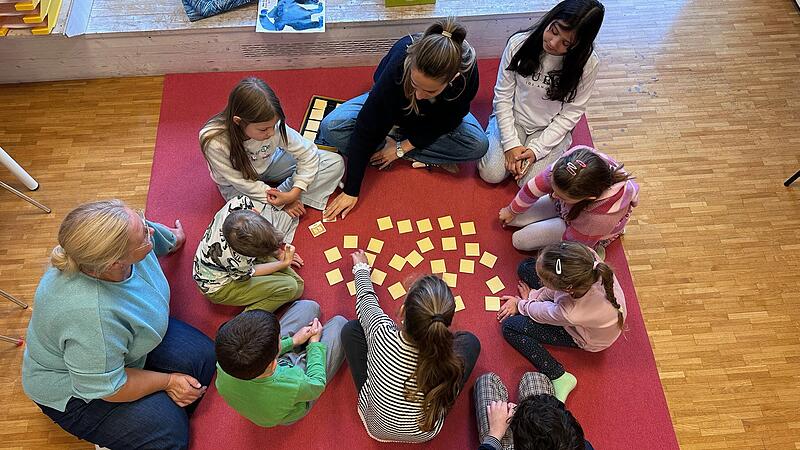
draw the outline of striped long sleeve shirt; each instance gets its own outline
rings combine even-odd
[[[417,386],[413,375],[418,363],[418,350],[404,338],[394,321],[381,309],[371,281],[368,267],[355,269],[355,279],[357,294],[356,310],[359,321],[365,332],[368,347],[367,356],[367,379],[359,394],[358,403],[359,414],[369,435],[374,439],[383,442],[400,442],[421,443],[432,439],[438,434],[444,422],[444,417],[440,418],[433,429],[427,432],[420,430],[419,423],[423,415],[421,398],[417,401],[407,401],[405,394],[408,389],[413,391]]]

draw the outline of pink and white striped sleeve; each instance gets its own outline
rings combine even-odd
[[[531,179],[522,187],[509,205],[512,212],[519,214],[525,211],[529,208],[540,198],[553,192],[551,184],[551,179],[552,165],[541,172],[535,177]]]

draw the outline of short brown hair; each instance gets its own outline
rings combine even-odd
[[[242,255],[250,257],[264,257],[274,255],[283,243],[283,236],[267,219],[252,210],[241,209],[231,212],[226,218],[222,227],[223,235],[231,249]]]
[[[216,358],[221,368],[228,374],[241,380],[252,380],[265,372],[266,368],[278,357],[280,328],[279,321],[273,313],[262,310],[255,309],[243,312],[231,320],[222,325],[218,331],[215,343]]]

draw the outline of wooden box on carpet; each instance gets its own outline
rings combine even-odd
[[[331,112],[346,101],[317,95],[313,95],[310,101],[304,116],[300,130],[300,134],[312,141],[321,149],[336,152],[337,148],[326,145],[320,143],[319,138],[319,130],[322,120]]]

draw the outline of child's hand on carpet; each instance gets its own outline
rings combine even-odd
[[[499,211],[499,219],[503,227],[510,223],[516,216],[507,205]]]
[[[487,405],[487,409],[489,426],[489,434],[499,440],[501,440],[506,432],[510,421],[513,416],[516,406],[515,404],[501,401],[492,401]]]
[[[497,314],[497,319],[501,322],[507,318],[512,316],[518,313],[517,303],[522,299],[514,296],[502,296],[500,300],[505,300],[505,302],[500,308]]]

